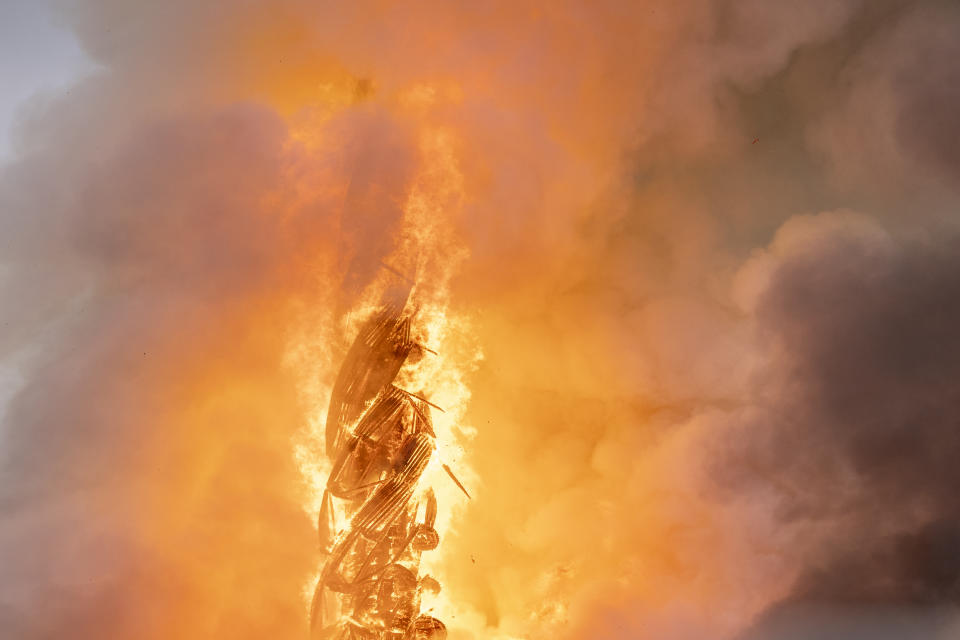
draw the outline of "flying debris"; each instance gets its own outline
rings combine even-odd
[[[432,488],[418,499],[417,485],[436,448],[430,407],[443,411],[423,397],[395,386],[394,379],[412,351],[424,348],[411,338],[411,314],[406,312],[410,286],[389,292],[374,315],[362,326],[341,367],[333,389],[326,427],[326,449],[332,468],[322,500],[318,521],[320,545],[326,555],[311,605],[311,636],[313,640],[443,640],[448,635],[442,621],[420,613],[421,593],[439,591],[440,584],[431,576],[419,574],[420,555],[439,546],[439,535],[435,527],[438,505]]]
[[[472,499],[472,497],[464,486],[454,474],[453,472],[447,464],[442,464],[442,467],[449,476],[460,490],[465,494],[468,499]]]

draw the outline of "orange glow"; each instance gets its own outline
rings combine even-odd
[[[709,637],[723,637],[784,591],[789,569],[744,575],[737,564],[742,545],[724,511],[698,495],[696,456],[709,428],[670,407],[671,398],[684,396],[686,368],[659,364],[685,361],[700,327],[678,321],[694,276],[663,270],[644,244],[630,268],[615,264],[600,229],[617,228],[627,208],[653,211],[635,235],[661,253],[690,251],[690,262],[704,268],[712,229],[692,218],[697,196],[658,184],[642,191],[624,177],[624,156],[674,114],[652,88],[673,70],[670,43],[677,33],[698,32],[707,20],[698,4],[640,19],[633,10],[590,13],[564,3],[447,4],[421,9],[376,2],[327,7],[294,1],[245,4],[192,40],[189,98],[168,97],[170,111],[187,120],[241,105],[256,114],[219,132],[209,174],[226,176],[217,192],[242,193],[242,206],[212,207],[210,229],[175,219],[158,255],[186,255],[201,263],[219,242],[239,247],[228,265],[208,265],[223,276],[185,303],[175,299],[161,329],[142,337],[144,359],[130,365],[143,420],[155,426],[121,475],[133,479],[101,508],[111,519],[132,511],[137,521],[125,523],[159,569],[130,568],[164,581],[142,585],[155,599],[137,605],[136,638],[306,638],[308,602],[319,562],[314,522],[329,469],[322,449],[325,413],[339,361],[384,284],[383,263],[414,272],[423,342],[438,353],[399,374],[403,388],[431,390],[438,447],[423,480],[439,492],[441,547],[425,562],[444,587],[431,606],[457,639],[593,638],[595,621],[623,601],[636,611],[635,628],[651,629],[675,616],[694,619]],[[618,286],[644,286],[660,299],[642,308],[618,308],[610,273],[630,272]],[[681,154],[700,148],[714,124],[707,119],[686,127],[674,143]],[[675,224],[686,245],[662,246],[657,225]],[[177,184],[186,202],[207,176],[200,170]],[[256,153],[237,158],[233,141],[257,140]],[[449,465],[473,496],[468,502],[441,465]],[[174,216],[183,204],[178,194],[155,218]],[[158,260],[147,241],[130,262]],[[140,277],[135,264],[118,284],[133,288]],[[732,269],[719,258],[705,270],[724,274]],[[196,248],[182,247],[179,238],[198,236]],[[621,321],[631,328],[627,336],[610,328]]]

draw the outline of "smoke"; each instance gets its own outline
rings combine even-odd
[[[960,512],[952,487],[956,480],[955,460],[959,449],[954,378],[958,360],[951,337],[960,310],[954,302],[957,282],[957,229],[891,234],[863,215],[836,213],[795,219],[782,227],[769,250],[754,257],[741,272],[741,292],[752,308],[768,360],[753,387],[751,406],[730,417],[713,470],[723,493],[737,501],[762,492],[775,503],[776,521],[788,531],[803,533],[803,543],[784,547],[800,568],[787,602],[913,607],[957,604],[960,566],[956,552]]]
[[[485,356],[469,380],[471,500],[443,542],[451,638],[700,638],[752,633],[778,639],[833,623],[853,637],[888,617],[946,630],[957,595],[957,347],[957,161],[952,146],[957,12],[950,2],[809,2],[796,6],[704,0],[656,4],[598,2],[385,5],[362,2],[90,2],[60,4],[60,11],[101,69],[63,94],[36,98],[25,107],[16,131],[18,155],[0,175],[0,353],[22,382],[5,409],[0,435],[0,627],[16,638],[305,637],[307,613],[301,590],[318,563],[307,487],[293,456],[343,349],[344,318],[401,243],[401,218],[424,168],[448,151],[463,188],[436,200],[453,237],[427,265],[463,260],[450,283],[450,309]],[[422,142],[431,134],[450,142],[441,150]]]

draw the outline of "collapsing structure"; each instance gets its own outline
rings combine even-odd
[[[404,362],[421,357],[426,349],[411,337],[411,315],[405,312],[409,290],[387,296],[378,311],[363,324],[335,380],[326,425],[326,451],[333,465],[323,497],[318,526],[321,547],[326,556],[314,594],[311,610],[311,633],[313,640],[443,640],[447,630],[441,621],[419,612],[422,592],[440,590],[436,580],[419,572],[421,554],[437,548],[440,538],[436,530],[437,501],[431,488],[418,500],[417,484],[436,448],[429,402],[393,384]]]

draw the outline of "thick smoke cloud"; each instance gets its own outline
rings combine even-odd
[[[336,159],[289,153],[287,125],[269,108],[242,104],[210,112],[171,117],[145,124],[107,159],[85,165],[76,179],[37,158],[28,158],[5,175],[9,311],[4,328],[19,341],[25,335],[41,343],[23,364],[25,383],[7,408],[3,430],[2,565],[3,628],[25,639],[71,634],[77,637],[298,636],[306,625],[300,592],[316,561],[311,524],[301,508],[305,490],[292,458],[292,436],[303,423],[297,378],[281,366],[300,295],[316,300],[312,271],[341,260],[346,299],[355,281],[386,252],[388,242],[359,241],[374,207],[386,216],[408,161],[401,133],[386,138],[380,131],[397,129],[375,113],[359,113],[329,128],[338,139]],[[376,181],[377,191],[355,187],[342,205],[351,217],[343,224],[323,192],[289,193],[290,175],[305,170],[342,185],[346,169],[363,182]],[[23,188],[23,177],[49,186],[52,192]],[[382,153],[372,162],[368,151],[375,137]],[[388,230],[389,216],[377,219]]]
[[[872,209],[894,215],[910,204],[931,209],[943,208],[944,190],[956,191],[957,164],[948,140],[955,138],[955,119],[949,117],[957,105],[955,66],[947,62],[955,57],[958,10],[953,2],[929,2],[921,3],[879,3],[863,24],[859,46],[838,51],[844,58],[835,71],[842,87],[826,90],[831,108],[812,123],[807,132],[807,140],[831,166],[834,182],[846,197],[871,197]]]
[[[941,12],[929,11],[904,26],[905,38],[913,50],[909,65],[895,77],[895,91],[903,97],[895,127],[897,138],[904,147],[937,177],[948,181],[954,189],[960,184],[960,160],[956,146],[947,142],[960,136],[956,119],[949,116],[960,104],[960,80],[956,66],[945,62],[958,56],[955,26],[958,19],[958,9],[953,5],[942,8]]]
[[[306,487],[293,450],[321,399],[303,392],[327,384],[343,347],[343,318],[396,245],[402,207],[432,150],[420,146],[424,129],[449,133],[463,193],[446,215],[469,256],[452,282],[451,311],[465,320],[485,359],[470,378],[472,500],[443,544],[451,638],[788,638],[820,631],[866,637],[883,621],[905,633],[949,633],[958,596],[957,400],[959,300],[956,159],[950,145],[958,17],[951,2],[594,2],[395,5],[286,1],[274,2],[77,2],[60,8],[101,70],[62,95],[39,97],[26,107],[17,130],[19,154],[0,176],[0,353],[23,378],[0,427],[0,627],[13,638],[299,638],[307,632],[302,590],[318,561]]]
[[[743,295],[749,300],[769,362],[760,369],[766,373],[752,391],[756,401],[737,418],[730,442],[730,456],[717,458],[717,475],[725,489],[738,493],[751,486],[776,493],[778,518],[785,524],[821,531],[809,565],[793,589],[797,597],[847,602],[954,602],[960,582],[960,564],[955,553],[960,513],[953,485],[958,479],[955,461],[960,449],[954,380],[960,358],[952,337],[960,310],[955,301],[959,285],[957,229],[892,235],[861,215],[841,213],[794,219],[781,229],[768,252],[755,256],[740,273],[743,292],[757,286],[761,293]]]

